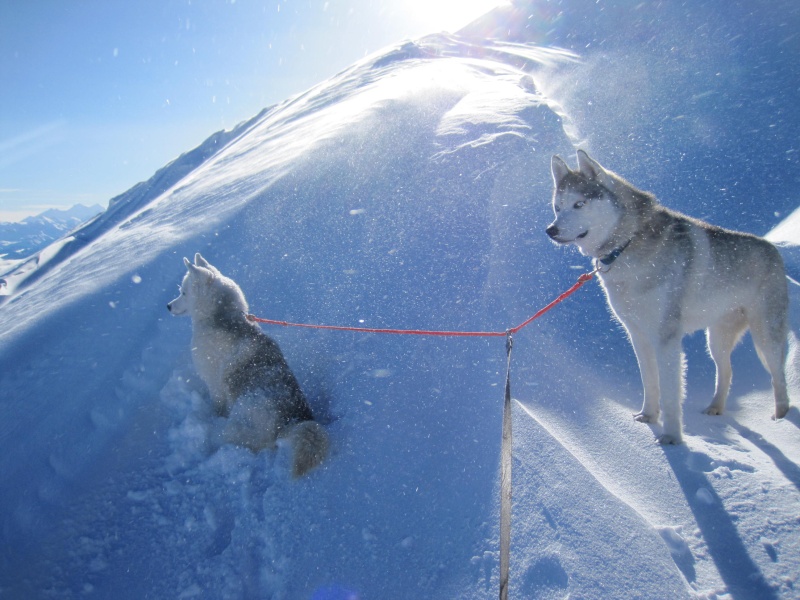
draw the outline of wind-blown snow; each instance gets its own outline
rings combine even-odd
[[[300,481],[290,480],[283,451],[253,453],[230,445],[214,451],[204,441],[211,422],[207,393],[190,364],[188,321],[170,318],[165,307],[183,273],[182,257],[199,251],[243,287],[253,313],[273,319],[375,327],[499,330],[519,323],[574,282],[586,260],[553,247],[542,232],[551,219],[549,157],[574,153],[557,106],[536,91],[538,71],[575,59],[567,53],[510,44],[473,44],[442,34],[390,49],[259,115],[214,146],[163,171],[164,189],[121,197],[94,229],[74,234],[84,243],[54,254],[46,271],[19,288],[0,309],[2,528],[0,591],[4,597],[424,598],[484,598],[496,595],[500,432],[505,358],[503,340],[387,336],[270,328],[331,435],[333,451],[325,465]],[[639,404],[638,372],[628,342],[610,319],[601,292],[593,283],[517,336],[513,355],[514,449],[511,596],[517,598],[681,598],[685,597],[792,598],[800,581],[800,443],[798,410],[772,423],[770,385],[749,344],[734,355],[735,383],[727,416],[714,418],[699,414],[713,390],[713,370],[694,336],[687,345],[689,372],[685,445],[658,447],[651,429],[631,419]],[[790,276],[800,265],[794,245],[783,249]],[[793,332],[798,329],[798,289],[792,285]],[[796,378],[790,396],[800,399]]]

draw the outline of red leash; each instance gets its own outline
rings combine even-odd
[[[509,585],[510,548],[511,528],[511,492],[512,439],[511,396],[511,350],[513,346],[513,335],[566,299],[594,277],[595,271],[582,274],[575,284],[518,326],[503,332],[476,332],[421,330],[387,329],[305,324],[259,318],[252,315],[247,315],[248,320],[267,324],[307,328],[369,333],[439,336],[479,337],[506,337],[507,367],[504,398],[501,454],[500,547],[500,600],[507,600]]]
[[[307,324],[261,318],[253,315],[247,315],[248,320],[261,323],[275,325],[316,329],[368,333],[437,336],[462,337],[504,337],[510,334],[514,334],[540,317],[574,293],[587,282],[593,278],[596,271],[592,271],[581,275],[575,284],[551,302],[522,323],[506,331],[500,332],[480,332],[424,330],[417,330],[355,327]]]

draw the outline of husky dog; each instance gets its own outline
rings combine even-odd
[[[771,375],[775,401],[774,419],[784,418],[790,407],[784,370],[788,331],[788,291],[783,262],[775,246],[756,236],[722,229],[662,207],[651,194],[639,190],[580,151],[577,152],[578,170],[572,171],[558,155],[552,158],[554,222],[545,231],[558,244],[575,244],[582,254],[593,257],[612,312],[625,327],[637,357],[644,389],[643,409],[633,417],[643,423],[656,423],[663,410],[663,432],[658,441],[664,445],[682,442],[681,403],[684,394],[682,336],[700,329],[706,330],[708,348],[716,368],[716,385],[713,400],[704,413],[711,415],[722,415],[732,380],[730,352],[749,327],[759,358]]]
[[[313,419],[312,412],[296,379],[287,364],[278,345],[247,318],[248,308],[243,292],[234,281],[224,276],[198,253],[193,264],[184,257],[187,272],[180,286],[180,295],[166,306],[173,315],[190,315],[192,319],[192,356],[197,372],[207,385],[217,413],[228,418],[223,434],[224,441],[244,446],[254,451],[274,447],[279,439],[288,439],[293,451],[293,476],[299,477],[322,462],[328,451],[328,437],[323,427]]]

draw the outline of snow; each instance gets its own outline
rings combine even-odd
[[[768,240],[775,244],[796,245],[800,245],[800,207],[794,211],[785,219],[765,236]]]
[[[216,450],[207,442],[215,426],[206,390],[191,366],[188,321],[170,318],[165,308],[184,272],[182,258],[198,251],[242,286],[254,314],[289,321],[373,327],[498,331],[521,322],[572,284],[588,263],[576,254],[552,247],[543,231],[551,217],[549,161],[554,152],[574,159],[560,104],[538,92],[537,80],[576,60],[570,53],[505,43],[476,43],[438,34],[379,53],[180,158],[144,184],[112,202],[107,213],[41,255],[47,268],[21,279],[0,309],[2,529],[0,593],[3,597],[258,598],[485,598],[497,594],[500,432],[505,361],[504,340],[393,336],[269,327],[332,437],[332,456],[320,469],[297,481],[290,480],[285,449],[257,454],[229,445]],[[591,283],[515,337],[512,378],[514,430],[511,598],[793,598],[800,583],[800,413],[793,407],[786,419],[773,423],[770,383],[748,341],[734,355],[735,382],[726,416],[701,415],[713,390],[713,368],[697,335],[685,343],[689,365],[685,445],[664,448],[653,442],[658,429],[632,421],[641,396],[637,365],[623,332],[611,321],[599,286]],[[796,237],[780,236],[789,274],[795,278],[800,264]],[[792,399],[800,398],[795,340],[789,363]],[[792,329],[800,327],[800,289],[791,285]]]
[[[65,210],[51,209],[43,212],[36,216],[24,218],[19,222],[0,222],[0,276],[15,269],[27,258],[37,251],[46,247],[51,243],[66,235],[70,231],[103,211],[100,205],[88,207],[79,204]]]

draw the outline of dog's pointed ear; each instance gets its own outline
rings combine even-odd
[[[577,154],[580,173],[588,178],[596,181],[610,190],[616,189],[617,177],[613,172],[608,171],[592,158],[583,150],[578,150]]]
[[[211,266],[209,262],[201,256],[199,252],[195,254],[194,260],[194,264],[197,266],[203,267],[209,269],[210,269]]]
[[[199,267],[205,268],[215,275],[221,275],[220,271],[200,255],[199,251],[195,256],[195,265]]]
[[[554,155],[551,160],[551,170],[553,179],[556,186],[570,171],[569,167],[566,164],[558,155]]]
[[[577,150],[577,156],[578,164],[580,173],[591,179],[596,179],[603,175],[605,171],[601,165],[594,160],[583,150]]]
[[[213,271],[202,266],[194,264],[184,257],[184,263],[188,271],[193,275],[204,277],[209,279],[214,277]]]

